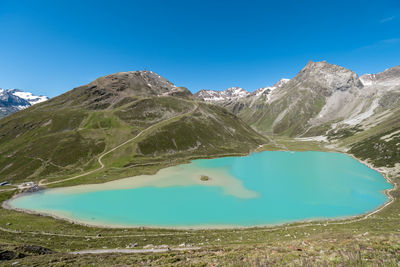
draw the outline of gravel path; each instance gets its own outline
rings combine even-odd
[[[43,186],[58,183],[67,181],[91,174],[100,170],[104,168],[105,166],[103,162],[102,161],[103,157],[114,151],[127,144],[137,139],[138,138],[145,132],[167,122],[187,115],[192,113],[198,108],[198,104],[194,103],[195,105],[193,109],[183,114],[180,114],[171,118],[164,120],[153,125],[145,129],[140,132],[134,137],[109,150],[100,155],[98,159],[98,163],[100,164],[100,167],[96,169],[68,178],[61,180],[50,182],[46,182],[48,183],[41,181],[39,182],[39,186]]]
[[[160,248],[140,249],[102,249],[86,250],[71,252],[69,253],[72,254],[76,255],[83,254],[98,254],[117,253],[133,254],[136,253],[158,253],[172,251],[181,251],[194,250],[198,250],[202,248],[200,247],[191,247],[175,248],[171,248],[167,247],[169,248]]]

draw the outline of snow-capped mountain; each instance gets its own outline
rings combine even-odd
[[[204,89],[195,94],[196,97],[205,101],[217,102],[220,101],[230,101],[249,96],[251,93],[239,87],[232,87],[222,91],[208,90],[204,90]]]
[[[212,90],[201,90],[194,95],[201,100],[212,102],[220,102],[231,101],[245,98],[270,94],[273,90],[281,87],[287,83],[290,80],[284,78],[275,84],[275,85],[257,89],[257,90],[251,93],[242,88],[238,87],[232,87],[222,91]]]
[[[290,81],[290,79],[282,78],[281,80],[276,83],[276,84],[271,87],[272,86],[263,87],[265,88],[260,88],[253,92],[252,95],[257,96],[263,95],[267,95],[271,93],[274,90],[278,88],[280,88],[288,82]]]
[[[37,96],[29,92],[25,92],[21,90],[17,89],[0,89],[0,118],[4,117],[11,114],[15,112],[29,107],[35,104],[48,100],[49,98],[45,96]]]
[[[13,89],[9,90],[13,95],[21,98],[27,100],[30,104],[31,105],[37,104],[45,101],[49,99],[47,96],[40,95],[40,96],[35,95],[29,92],[25,92],[21,90],[17,89]]]

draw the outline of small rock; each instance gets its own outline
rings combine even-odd
[[[127,245],[126,248],[133,248],[138,246],[138,243],[134,243]]]
[[[1,251],[0,254],[0,262],[4,260],[10,260],[15,259],[16,255],[17,256],[16,252],[8,250],[4,250],[6,251]]]
[[[187,244],[183,243],[178,246],[180,247],[185,247],[186,245]]]
[[[18,248],[18,249],[24,252],[32,254],[40,255],[51,254],[55,252],[52,250],[41,246],[35,245],[23,245],[19,247]]]

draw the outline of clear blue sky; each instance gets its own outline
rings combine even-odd
[[[156,72],[180,86],[187,86],[193,93],[203,88],[220,90],[233,86],[239,86],[251,91],[263,86],[272,85],[282,77],[291,78],[310,60],[324,60],[350,68],[360,74],[380,72],[387,68],[400,64],[400,0],[360,1],[344,0],[323,0],[231,1],[203,0],[167,1],[151,0],[132,1],[36,0],[0,0],[0,88],[20,88],[52,97],[107,74],[123,71],[148,69]]]

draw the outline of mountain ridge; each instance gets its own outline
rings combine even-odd
[[[374,146],[368,139],[392,135],[400,124],[396,118],[400,113],[400,86],[397,82],[399,72],[397,66],[380,74],[359,77],[356,73],[343,67],[325,62],[314,62],[310,61],[293,79],[283,79],[271,87],[261,88],[251,93],[239,87],[228,88],[220,101],[207,101],[199,93],[194,95],[184,87],[178,87],[160,75],[149,71],[121,72],[101,77],[87,84],[75,88],[61,95],[1,119],[0,140],[0,175],[11,181],[26,177],[30,179],[41,177],[52,180],[61,175],[74,175],[78,171],[87,171],[96,168],[98,155],[130,139],[144,129],[156,124],[160,125],[139,138],[135,142],[115,151],[103,159],[107,168],[97,174],[106,176],[112,172],[113,177],[120,177],[122,173],[131,174],[135,171],[130,167],[139,164],[155,164],[154,161],[180,161],[187,157],[244,153],[254,150],[275,136],[296,138],[301,137],[324,137],[319,139],[334,142],[346,141],[346,147],[364,155]],[[385,151],[370,157],[381,161]],[[196,106],[197,111],[181,116]],[[397,154],[393,154],[392,161],[397,160]],[[393,149],[384,142],[382,146]],[[169,121],[172,116],[179,119]],[[396,141],[396,134],[390,141]]]
[[[400,91],[397,87],[400,82],[400,66],[393,67],[381,73],[359,76],[354,72],[346,68],[325,61],[317,62],[309,61],[305,67],[293,78],[280,85],[278,90],[273,90],[269,87],[257,90],[253,93],[245,96],[229,99],[220,99],[216,101],[211,98],[205,99],[199,94],[195,94],[199,99],[215,103],[226,108],[241,118],[262,134],[273,134],[295,136],[327,135],[331,126],[346,125],[353,127],[372,115],[377,107],[383,108],[390,106],[394,107],[397,102],[396,94]]]
[[[182,162],[188,157],[202,157],[210,155],[242,154],[249,153],[267,140],[240,119],[219,106],[198,102],[186,88],[176,86],[160,75],[147,71],[138,71],[112,74],[101,77],[90,83],[75,88],[59,96],[3,118],[0,130],[0,175],[9,182],[16,182],[26,178],[34,180],[43,179],[54,180],[61,176],[71,176],[96,169],[98,164],[97,159],[102,152],[107,151],[131,139],[145,129],[151,129],[136,139],[114,151],[102,159],[106,167],[92,175],[96,177],[106,176],[115,179],[122,176],[134,175],[137,170],[131,166],[143,164],[160,168],[169,162]],[[104,181],[100,178],[97,182]]]

